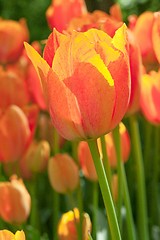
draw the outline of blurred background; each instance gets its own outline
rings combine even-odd
[[[0,14],[1,18],[18,20],[23,17],[26,18],[28,27],[30,32],[30,41],[46,39],[50,32],[48,28],[47,22],[45,16],[45,12],[51,3],[51,0],[0,0]],[[110,6],[117,2],[120,4],[123,14],[123,19],[127,24],[127,18],[130,14],[134,14],[139,15],[144,11],[150,10],[151,11],[156,11],[160,10],[160,0],[121,0],[116,1],[112,0],[86,0],[87,7],[90,12],[94,11],[95,9],[99,9],[108,12]]]

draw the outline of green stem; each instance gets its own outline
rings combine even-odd
[[[123,163],[121,163],[122,180],[123,186],[124,199],[124,203],[126,208],[127,216],[127,220],[128,236],[128,240],[136,240],[135,228],[134,223],[132,212],[130,200],[128,188],[127,182],[126,175]]]
[[[57,240],[58,238],[57,229],[59,213],[60,205],[60,197],[59,193],[55,192],[57,191],[51,190],[53,191],[52,195],[53,199],[53,211],[52,209],[53,213],[53,240]],[[58,133],[54,127],[53,134],[53,141],[54,145],[53,147],[54,155],[56,155],[59,151],[59,137]]]
[[[78,238],[78,240],[83,240],[82,237],[81,233],[80,232],[80,228],[78,227],[80,227],[76,218],[74,210],[75,206],[74,207],[74,202],[72,192],[69,192],[68,195],[70,201],[71,207],[73,211],[75,224]]]
[[[112,240],[121,240],[121,237],[115,210],[114,205],[111,194],[108,182],[103,165],[102,160],[99,156],[99,154],[96,140],[89,140],[88,143],[92,156],[95,166],[102,194],[106,210],[108,218],[109,224],[111,230]]]
[[[139,240],[149,240],[148,226],[147,219],[147,206],[146,197],[145,182],[144,169],[143,164],[142,151],[140,139],[139,130],[138,124],[136,116],[134,116],[134,115],[130,117],[131,133],[133,147],[133,151],[135,155],[136,168],[137,178],[137,214],[138,230]]]
[[[155,126],[154,128],[155,132],[155,152],[154,161],[152,162],[153,166],[153,172],[152,179],[152,193],[150,197],[151,205],[151,212],[152,224],[154,225],[158,225],[159,223],[159,216],[158,211],[159,213],[158,206],[158,183],[159,165],[159,154],[160,138],[159,133],[160,135],[159,126]]]
[[[96,240],[96,234],[97,230],[96,232],[97,226],[97,219],[98,203],[98,182],[93,182],[93,228],[92,235],[94,240]]]
[[[76,192],[77,196],[77,201],[79,210],[80,218],[80,222],[79,226],[80,230],[79,229],[80,239],[82,239],[83,229],[82,230],[83,226],[83,200],[82,195],[81,180],[80,183],[78,187]],[[78,141],[73,141],[72,144],[72,152],[73,158],[79,167],[80,169],[80,164],[78,160],[78,154],[77,149],[78,145]]]
[[[36,191],[37,189],[37,175],[29,184],[30,191],[31,197],[32,206],[31,204],[30,222],[30,225],[34,227],[35,228],[39,229],[39,221],[38,210],[38,206],[37,206],[38,204]]]
[[[150,172],[151,165],[150,156],[151,143],[152,125],[148,122],[146,120],[145,125],[145,135],[144,150],[144,165],[146,180],[150,179],[151,170]]]
[[[105,138],[104,134],[100,139],[101,139],[101,144],[103,156],[103,163],[105,171],[108,181],[111,193],[112,194],[113,194],[112,191],[112,179],[111,168],[110,166],[108,157],[107,152]]]
[[[122,161],[121,152],[121,144],[119,130],[119,125],[113,130],[113,134],[115,146],[117,158],[117,165],[118,181],[118,192],[117,209],[117,215],[120,228],[121,228],[121,214],[122,198],[122,180],[121,165]]]

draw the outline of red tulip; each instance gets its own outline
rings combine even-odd
[[[96,29],[92,29],[84,33],[74,33],[70,36],[63,35],[54,30],[50,36],[44,52],[44,59],[40,57],[36,51],[26,43],[27,52],[35,67],[38,73],[42,83],[43,90],[53,123],[55,127],[64,138],[71,140],[79,138],[81,139],[96,138],[110,131],[116,126],[123,117],[127,108],[130,95],[130,76],[128,54],[128,42],[126,36],[126,28],[124,24],[122,27],[117,30],[113,39],[105,33]]]
[[[0,63],[4,64],[18,60],[18,59],[21,55],[24,47],[24,41],[28,41],[29,36],[28,29],[26,23],[24,19],[19,20],[21,21],[6,20],[0,19]]]
[[[11,178],[11,182],[0,182],[0,215],[4,221],[6,221],[12,223],[22,223],[27,220],[28,217],[30,213],[31,205],[31,200],[30,196],[21,179],[18,180],[16,176],[14,174]]]
[[[153,47],[155,54],[160,65],[160,46],[159,48],[160,44],[160,12],[156,12],[158,13],[154,13],[154,22],[152,31],[152,35]]]
[[[84,0],[52,0],[52,2],[51,6],[47,9],[46,13],[46,17],[49,25],[51,29],[55,28],[60,32],[61,32],[66,29],[67,26],[69,22],[73,17],[77,17],[87,13],[86,5]]]
[[[48,173],[50,182],[52,186],[57,192],[62,193],[67,193],[68,191],[72,191],[76,189],[78,187],[79,181],[79,171],[78,167],[72,158],[67,154],[58,154],[53,157],[49,159],[48,168]]]

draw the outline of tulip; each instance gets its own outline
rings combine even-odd
[[[3,64],[4,64],[18,60],[18,59],[22,53],[24,47],[23,43],[24,41],[28,41],[29,36],[28,29],[26,23],[24,19],[19,20],[21,21],[6,20],[0,19],[0,63]]]
[[[128,159],[130,152],[130,138],[127,130],[124,124],[121,122],[119,125],[120,138],[121,144],[121,148],[122,160],[124,164]],[[117,166],[117,158],[116,153],[113,136],[112,132],[110,133],[105,135],[105,139],[107,151],[107,153],[110,165],[112,168],[116,168]],[[98,145],[101,157],[103,158],[100,141],[100,139],[98,139]]]
[[[46,12],[46,17],[49,25],[51,29],[55,28],[59,31],[61,32],[66,29],[67,25],[72,18],[80,16],[86,13],[87,13],[86,5],[84,0],[67,0],[69,1],[63,0],[52,0],[52,4],[49,7]]]
[[[152,31],[154,20],[154,13],[152,12],[146,11],[139,16],[136,21],[135,26],[133,29],[133,33],[139,45],[142,57],[143,63],[146,67],[146,68],[150,67],[147,65],[154,64],[157,62],[155,55],[153,48],[152,35]]]
[[[160,81],[160,71],[158,72],[152,71],[148,74],[144,74],[142,80],[142,89],[140,102],[142,111],[147,120],[153,124],[159,124],[160,122]]]
[[[115,33],[116,30],[123,25],[122,18],[122,13],[120,7],[120,5],[116,3],[110,9],[110,15],[107,14],[101,11],[95,11],[91,14],[90,12],[88,15],[81,16],[81,18],[75,18],[71,20],[67,30],[70,34],[73,30],[84,32],[91,28],[94,28],[102,30],[106,33],[111,37],[113,37]],[[131,82],[131,95],[129,105],[127,110],[127,114],[132,114],[139,110],[140,90],[141,85],[142,69],[142,61],[139,46],[132,32],[128,29],[127,29],[129,45],[129,60],[130,64]]]
[[[0,105],[1,110],[5,110],[8,106],[13,105],[13,104],[18,106],[21,107],[25,106],[29,101],[29,95],[26,82],[25,83],[25,79],[20,76],[16,71],[10,70],[5,71],[2,69],[0,69],[0,94],[1,98]]]
[[[88,142],[81,141],[78,146],[78,157],[80,162],[81,168],[83,173],[86,178],[92,181],[98,181],[98,179],[96,171],[92,157],[90,151],[89,147],[87,143]]]
[[[31,199],[29,194],[22,180],[20,178],[19,181],[15,175],[14,175],[9,179],[12,181],[8,182],[1,182],[0,185],[0,215],[4,221],[11,223],[22,223],[26,221],[30,213],[31,205]]]
[[[16,232],[15,235],[11,232],[8,230],[0,230],[0,239],[3,240],[25,240],[25,235],[23,231],[24,230],[18,231]]]
[[[118,196],[118,175],[117,174],[113,174],[112,179],[112,187],[113,191],[112,189],[113,195],[114,202],[117,202]]]
[[[24,180],[25,179],[29,179],[33,177],[33,174],[37,173],[41,173],[46,169],[48,161],[50,154],[50,147],[47,141],[42,141],[38,143],[34,141],[30,144],[30,145],[28,149],[25,154],[19,162],[20,172],[20,173]]]
[[[24,153],[31,141],[33,137],[35,129],[36,122],[38,114],[37,108],[35,106],[27,107],[25,109],[25,114],[18,106],[12,105],[6,109],[6,111],[1,113],[0,116],[0,161],[5,162],[13,162],[20,159]]]
[[[160,12],[156,12],[158,13],[154,13],[154,22],[152,30],[152,34],[153,48],[156,56],[159,63],[160,65],[160,50],[159,46],[160,42]]]
[[[79,171],[78,167],[72,158],[67,154],[58,154],[53,157],[49,159],[48,168],[48,173],[50,182],[55,191],[59,192],[60,193],[67,193],[67,192],[75,190],[78,186],[79,182]]]
[[[124,24],[122,27],[117,30],[113,38],[109,37],[106,33],[95,29],[92,29],[84,33],[74,33],[70,36],[61,34],[54,30],[50,36],[46,45],[45,49],[44,59],[30,46],[26,43],[27,54],[32,61],[38,73],[42,83],[43,90],[53,123],[58,132],[65,138],[69,140],[82,139],[91,139],[96,138],[112,130],[120,121],[126,112],[130,95],[130,77],[128,53],[128,42],[126,36],[126,28]]]
[[[73,214],[73,211],[70,211],[62,215],[62,216],[59,222],[58,227],[58,232],[59,240],[77,240],[78,238],[76,231],[75,220],[75,218],[78,223],[79,221],[80,216],[79,211],[76,207]],[[86,213],[84,213],[83,216],[83,240],[89,240],[88,233],[91,233],[91,229],[92,227],[89,215]]]

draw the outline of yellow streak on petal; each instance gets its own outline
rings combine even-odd
[[[113,45],[122,52],[124,53],[126,52],[127,40],[127,28],[125,24],[124,24],[116,31],[112,41]]]

